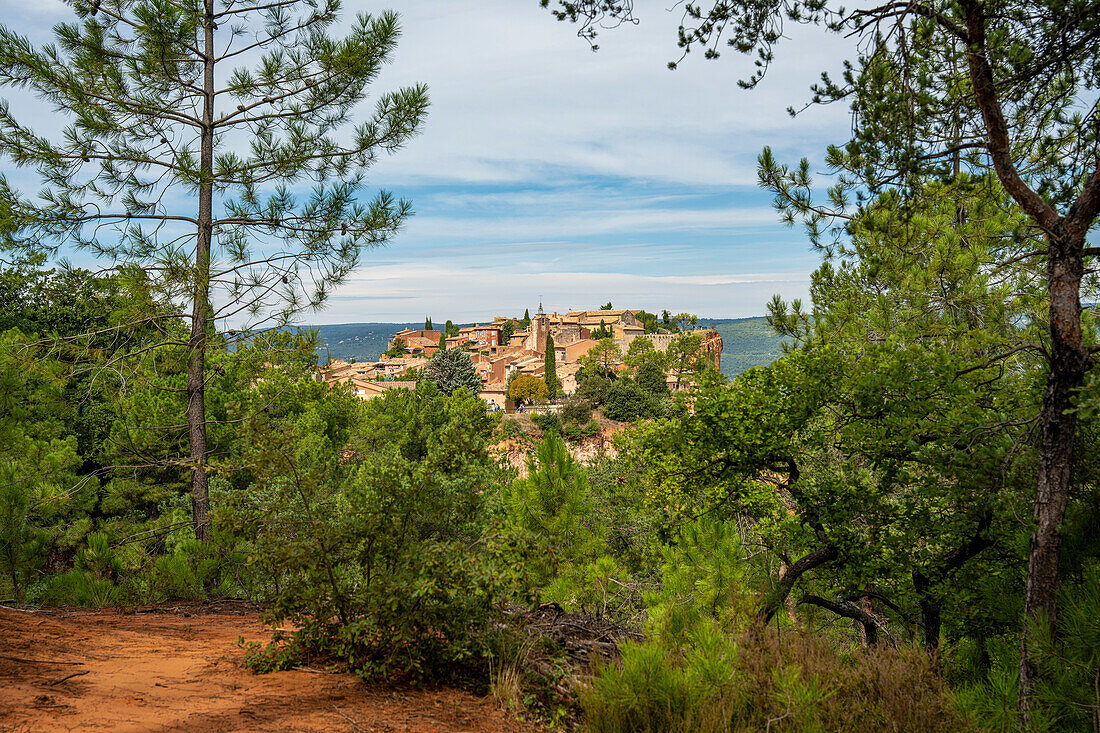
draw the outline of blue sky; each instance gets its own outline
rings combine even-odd
[[[611,299],[617,306],[692,312],[711,317],[759,316],[773,293],[802,298],[819,259],[800,232],[781,226],[766,194],[755,186],[755,158],[765,144],[790,163],[805,155],[819,166],[826,144],[844,141],[848,127],[846,109],[815,108],[792,120],[784,110],[808,99],[808,87],[824,69],[835,71],[848,48],[814,29],[793,28],[763,86],[749,93],[736,87],[752,61],[732,52],[715,61],[691,58],[672,73],[665,64],[678,54],[674,43],[678,14],[666,12],[667,3],[637,1],[641,24],[604,33],[594,54],[569,25],[555,22],[534,0],[422,0],[386,3],[344,0],[347,13],[393,8],[401,12],[404,34],[394,61],[375,85],[379,92],[419,81],[428,84],[433,105],[420,135],[394,156],[377,163],[370,182],[412,200],[416,214],[386,248],[364,254],[362,267],[335,293],[325,311],[303,315],[305,323],[417,320],[425,315],[465,322],[537,307],[540,295],[547,309],[593,308]],[[72,16],[58,0],[0,1],[5,22],[41,42],[52,24]]]

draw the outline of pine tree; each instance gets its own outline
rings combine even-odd
[[[556,363],[555,346],[553,338],[551,334],[547,333],[545,345],[544,380],[546,384],[549,398],[553,399],[559,395],[561,391],[561,384],[556,375]]]
[[[384,192],[364,202],[364,175],[380,153],[396,151],[414,134],[428,107],[426,88],[418,86],[380,96],[372,112],[358,106],[396,46],[399,30],[395,13],[356,16],[342,40],[326,33],[339,21],[339,0],[269,2],[265,0],[71,0],[79,21],[55,26],[56,44],[38,49],[9,28],[0,28],[0,85],[28,89],[50,104],[68,123],[57,140],[47,140],[18,121],[7,104],[0,105],[0,155],[37,173],[43,187],[36,197],[24,197],[0,177],[3,247],[54,253],[64,245],[105,259],[113,266],[140,272],[147,288],[177,306],[168,318],[189,323],[187,343],[165,337],[164,348],[184,349],[189,455],[175,462],[189,466],[195,536],[209,539],[208,453],[205,396],[208,348],[220,324],[238,339],[247,339],[259,328],[283,328],[301,309],[322,307],[330,291],[356,267],[362,250],[383,244],[410,212],[410,205]],[[353,116],[364,121],[347,129]]]

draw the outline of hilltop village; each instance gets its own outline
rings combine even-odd
[[[695,318],[684,313],[671,318],[666,310],[663,320],[643,310],[620,309],[578,310],[561,314],[544,312],[541,302],[535,315],[516,318],[497,316],[492,322],[463,327],[407,329],[393,335],[389,349],[373,362],[330,361],[322,370],[324,381],[349,383],[361,399],[370,399],[392,389],[414,388],[419,370],[441,349],[464,349],[470,356],[481,382],[480,396],[493,408],[512,408],[508,395],[509,382],[520,374],[542,379],[550,362],[546,354],[548,342],[552,345],[554,370],[563,396],[575,392],[586,360],[590,362],[599,352],[613,371],[628,371],[629,355],[651,350],[665,354],[673,344],[691,343],[693,367],[688,374],[670,364],[665,371],[669,390],[688,388],[699,367],[721,369],[722,338],[714,329],[693,329]],[[639,338],[650,343],[635,343]]]

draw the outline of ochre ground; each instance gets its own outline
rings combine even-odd
[[[235,646],[238,637],[266,642],[271,636],[254,611],[195,604],[164,611],[70,610],[21,611],[0,607],[0,731],[185,731],[199,733],[218,731],[421,731],[440,733],[445,731],[532,732],[537,728],[513,719],[491,701],[450,688],[432,690],[371,688],[349,674],[290,671],[257,676],[241,667],[242,650]]]

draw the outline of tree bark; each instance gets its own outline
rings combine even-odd
[[[1023,628],[1021,639],[1018,715],[1022,728],[1030,729],[1038,671],[1035,659],[1033,624],[1042,624],[1053,630],[1056,623],[1056,600],[1059,584],[1060,530],[1068,499],[1077,416],[1070,411],[1073,393],[1082,385],[1089,362],[1088,352],[1083,346],[1079,294],[1086,234],[1100,207],[1100,166],[1091,176],[1064,218],[1022,179],[1013,161],[1005,118],[996,91],[993,72],[986,54],[986,12],[981,0],[963,0],[968,66],[976,100],[983,116],[991,162],[1004,189],[1044,232],[1048,245],[1047,270],[1051,343],[1048,381],[1041,412],[1042,434],[1035,506],[1036,527],[1030,541]]]
[[[1034,634],[1036,623],[1053,629],[1057,619],[1057,595],[1060,581],[1059,560],[1062,539],[1060,532],[1067,504],[1072,467],[1076,414],[1071,410],[1073,393],[1083,384],[1089,354],[1083,345],[1079,291],[1083,270],[1083,243],[1066,234],[1062,223],[1048,237],[1048,288],[1050,296],[1050,370],[1042,410],[1042,431],[1037,492],[1034,509],[1036,527],[1030,539],[1020,658],[1020,680],[1018,711],[1022,725],[1029,729],[1038,673]]]
[[[857,605],[846,601],[840,600],[834,602],[812,594],[806,594],[801,598],[800,603],[807,603],[827,609],[840,616],[850,618],[861,624],[863,631],[863,637],[866,641],[867,646],[875,646],[878,642],[878,626],[873,616]]]
[[[188,344],[189,358],[187,376],[187,414],[189,430],[193,521],[196,539],[202,542],[210,541],[209,503],[209,479],[205,463],[208,453],[205,405],[205,355],[208,329],[211,316],[209,301],[209,280],[212,231],[212,199],[214,104],[214,55],[213,0],[205,0],[204,31],[204,98],[200,150],[200,175],[197,231],[193,293],[192,327]]]
[[[797,580],[806,572],[819,566],[835,560],[839,554],[837,548],[833,545],[827,545],[812,552],[793,563],[779,579],[776,588],[768,597],[758,614],[758,620],[763,624],[769,623],[779,609],[785,602]]]

